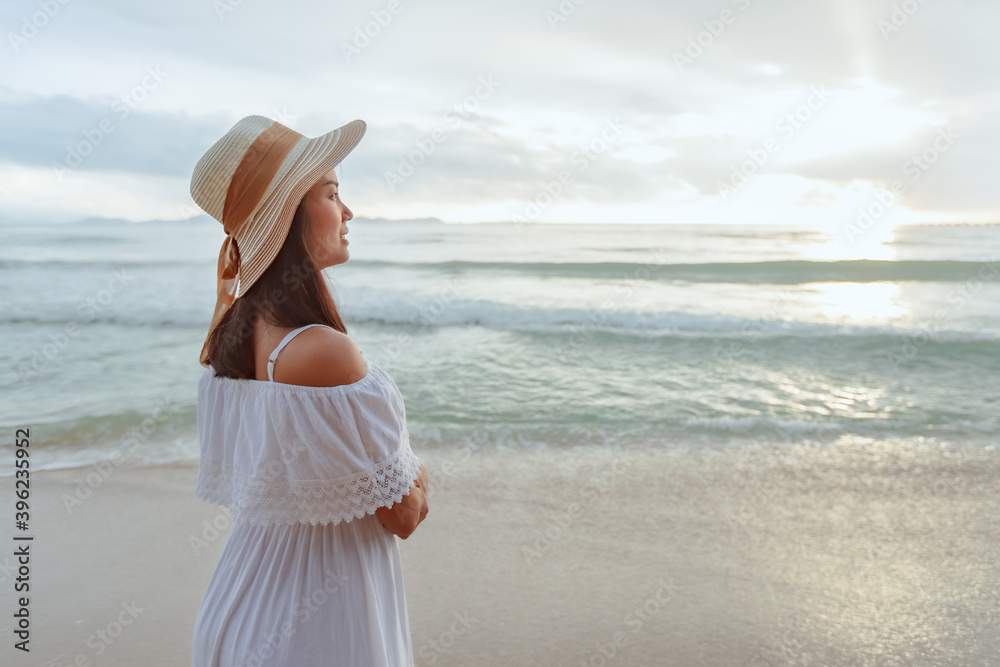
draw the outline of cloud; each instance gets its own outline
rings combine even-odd
[[[0,156],[6,162],[35,167],[60,167],[64,169],[126,171],[167,176],[189,175],[194,164],[204,152],[230,126],[230,121],[219,115],[195,118],[185,113],[148,112],[138,108],[135,98],[99,98],[81,99],[62,94],[48,98],[35,95],[16,95],[5,89],[0,97],[0,123],[17,131],[0,134]]]
[[[995,210],[999,207],[995,184],[1000,177],[1000,169],[996,157],[1000,151],[1000,124],[993,113],[955,117],[955,122],[924,128],[906,141],[889,149],[856,152],[833,159],[811,161],[784,172],[846,185],[858,180],[868,180],[888,190],[894,181],[903,183],[905,190],[899,198],[900,203],[915,210],[969,212],[980,210]]]
[[[791,176],[786,203],[815,209],[836,200],[831,193],[889,180],[946,124],[963,137],[900,198],[912,210],[959,214],[1000,209],[989,185],[1000,175],[993,156],[1000,143],[995,116],[1000,57],[992,31],[1000,16],[1000,5],[973,0],[924,3],[903,18],[893,15],[900,0],[732,1],[717,2],[638,0],[574,2],[515,0],[505,3],[472,3],[455,0],[399,0],[398,11],[387,13],[387,0],[341,3],[294,0],[280,6],[230,0],[182,0],[172,3],[96,0],[69,4],[16,53],[8,49],[0,76],[0,120],[18,131],[0,134],[0,160],[34,180],[58,163],[76,162],[79,173],[118,174],[111,182],[132,183],[125,175],[175,180],[156,191],[186,193],[183,186],[200,154],[244,114],[291,115],[287,124],[312,137],[357,117],[370,122],[367,138],[345,162],[345,191],[391,218],[394,207],[433,216],[443,207],[522,207],[568,168],[574,176],[559,201],[577,206],[661,205],[668,220],[670,203],[697,206],[712,198],[750,151],[775,134],[775,122],[802,103],[810,88],[824,86],[838,95],[758,169],[754,177]],[[394,190],[385,178],[444,122],[445,113],[474,94],[481,77],[495,77],[501,86],[475,106]],[[581,170],[572,161],[614,117],[630,128]],[[16,0],[0,9],[0,23],[15,31],[37,8],[36,2]],[[167,72],[161,87],[149,69]],[[112,213],[142,219],[140,211]],[[679,69],[676,54],[692,59]],[[900,23],[886,34],[883,21]],[[345,58],[345,43],[357,50]]]

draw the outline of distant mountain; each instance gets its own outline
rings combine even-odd
[[[213,218],[206,214],[201,214],[185,219],[163,220],[157,219],[145,221],[136,224],[149,224],[172,223],[199,224],[203,224],[209,222],[220,224]]]
[[[410,219],[389,219],[380,217],[376,218],[357,217],[355,220],[369,222],[389,222],[394,223],[398,222],[413,223],[421,223],[444,224],[443,221],[435,217]]]
[[[136,224],[131,221],[123,219],[117,218],[91,217],[79,219],[72,224],[88,225],[107,224]]]
[[[74,224],[89,225],[112,224],[174,224],[178,223],[193,224],[200,224],[215,220],[205,213],[191,218],[179,220],[178,219],[170,220],[155,219],[136,222],[119,218],[90,217],[77,220]]]

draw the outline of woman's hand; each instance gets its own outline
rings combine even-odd
[[[428,475],[425,467],[422,462],[414,485],[400,501],[390,507],[377,508],[376,513],[382,524],[388,531],[402,539],[407,539],[426,516],[429,510],[426,490],[428,482]]]
[[[428,474],[426,469],[423,463],[421,462],[417,477],[415,481],[415,485],[421,489],[426,493],[427,491],[428,478]]]

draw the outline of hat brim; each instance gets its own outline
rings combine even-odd
[[[326,173],[338,165],[358,144],[366,132],[366,123],[362,120],[355,120],[325,134],[312,138],[303,138],[304,148],[289,171],[257,211],[253,227],[267,230],[265,237],[251,244],[255,250],[250,256],[241,256],[239,290],[240,295],[248,291],[276,257],[286,238],[296,210],[308,190]]]

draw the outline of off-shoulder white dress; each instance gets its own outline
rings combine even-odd
[[[391,506],[408,494],[422,463],[410,448],[403,399],[391,377],[363,354],[368,373],[355,383],[331,387],[311,387],[273,382],[273,360],[290,339],[310,325],[290,332],[272,354],[268,368],[270,381],[220,378],[208,367],[199,381],[197,411],[201,456],[195,493],[199,498],[227,507],[233,523],[197,615],[192,646],[192,667],[257,667],[333,665],[340,667],[401,667],[414,665],[397,538],[383,527],[374,513],[378,507]]]

